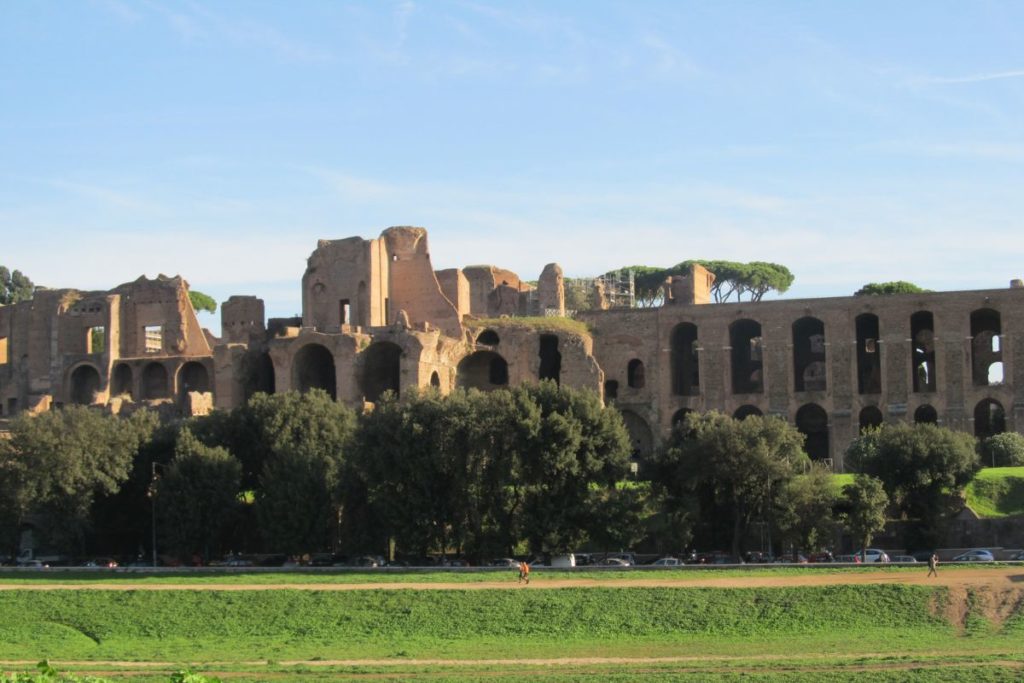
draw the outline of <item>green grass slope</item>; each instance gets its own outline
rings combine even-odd
[[[1024,467],[1007,467],[1003,468],[983,468],[966,488],[965,492],[968,505],[981,517],[994,518],[1024,515]]]

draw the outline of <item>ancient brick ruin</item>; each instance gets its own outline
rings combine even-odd
[[[983,436],[1024,426],[1024,361],[1024,293],[1020,280],[1007,289],[713,304],[708,295],[715,276],[700,267],[665,282],[664,304],[657,308],[617,308],[595,287],[593,309],[576,315],[587,326],[566,324],[562,269],[555,263],[545,266],[535,288],[511,272],[489,265],[434,271],[424,228],[394,227],[375,239],[322,240],[309,259],[303,282],[302,318],[265,320],[261,299],[235,295],[221,305],[221,338],[200,329],[182,278],[141,279],[104,292],[38,289],[32,301],[0,307],[0,409],[5,417],[21,411],[41,411],[71,403],[100,405],[118,413],[144,406],[183,416],[237,406],[254,393],[318,388],[359,409],[384,394],[434,387],[446,394],[457,387],[487,389],[546,379],[595,390],[621,410],[639,455],[654,449],[688,411],[718,410],[739,417],[755,414],[779,415],[806,434],[808,454],[841,470],[843,450],[863,427],[894,421],[933,422]]]

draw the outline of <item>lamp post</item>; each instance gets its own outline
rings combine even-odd
[[[152,566],[157,568],[157,559],[158,555],[157,550],[156,513],[156,486],[158,478],[157,463],[151,461],[151,478],[147,494],[151,501],[151,530]]]

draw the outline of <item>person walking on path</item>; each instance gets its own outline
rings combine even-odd
[[[525,561],[519,562],[519,583],[525,582],[528,586],[530,578],[529,577],[530,569],[529,564]]]
[[[937,578],[937,573],[938,557],[934,552],[929,558],[928,563],[929,570],[927,577],[936,576]]]

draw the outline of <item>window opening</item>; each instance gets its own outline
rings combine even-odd
[[[144,350],[146,354],[156,354],[161,352],[163,348],[163,327],[158,325],[156,326],[146,326],[144,329]]]
[[[105,327],[98,326],[89,328],[88,327],[86,341],[86,353],[90,354],[103,353],[106,348],[106,332]]]

